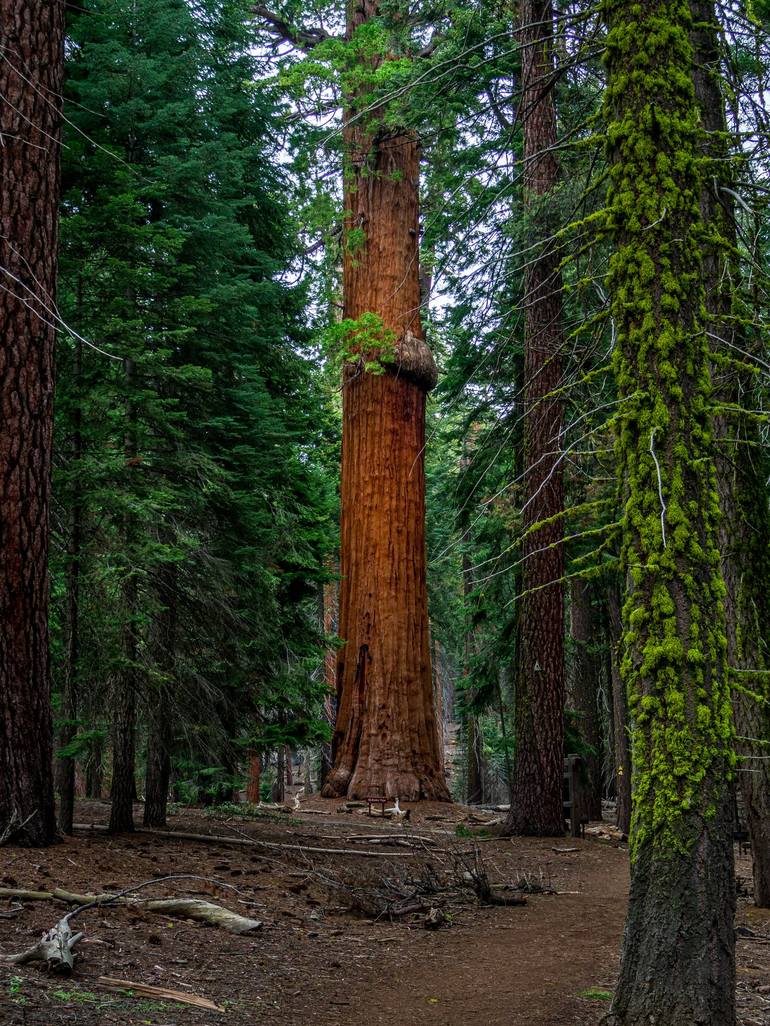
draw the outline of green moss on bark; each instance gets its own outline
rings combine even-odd
[[[622,493],[623,525],[622,561],[631,585],[624,609],[623,673],[633,718],[634,788],[632,855],[651,844],[662,856],[686,852],[698,838],[704,819],[714,818],[733,765],[730,697],[726,672],[726,636],[717,534],[719,509],[713,461],[711,376],[702,282],[703,223],[698,203],[705,170],[699,148],[700,123],[689,69],[692,63],[689,6],[684,2],[627,4],[606,2],[608,85],[605,108],[611,168],[606,227],[617,243],[610,264],[609,283],[617,337],[613,368],[623,401],[618,416],[616,442]]]

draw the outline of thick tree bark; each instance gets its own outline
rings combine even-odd
[[[612,691],[613,742],[613,772],[615,776],[616,822],[619,829],[627,835],[630,831],[631,817],[631,779],[632,775],[628,717],[628,705],[625,684],[621,677],[619,663],[619,647],[622,635],[622,621],[619,588],[615,582],[610,582],[607,593],[607,641],[609,656],[609,668]]]
[[[589,583],[579,578],[574,578],[570,585],[570,632],[573,649],[573,659],[571,689],[571,701],[578,718],[578,727],[584,741],[593,751],[584,757],[589,780],[585,795],[585,814],[592,820],[602,820],[603,774],[603,740],[602,722],[599,707],[601,668],[596,652],[598,637],[597,618],[593,603],[593,592]]]
[[[559,518],[536,530],[533,526],[561,514],[563,507],[563,484],[560,458],[563,405],[556,391],[561,386],[562,308],[559,258],[549,237],[553,230],[544,200],[558,182],[558,165],[553,148],[556,142],[556,116],[552,87],[554,72],[553,39],[553,6],[550,0],[524,0],[520,6],[522,58],[522,118],[524,138],[524,196],[531,209],[538,245],[525,273],[525,347],[524,370],[525,500],[523,512],[522,591],[519,614],[520,643],[517,664],[515,719],[515,753],[510,812],[505,823],[508,833],[559,837],[564,831],[563,803],[564,621],[562,522]]]
[[[387,353],[384,374],[370,373],[364,367],[366,352],[344,370],[341,496],[341,541],[340,634],[345,642],[337,657],[338,712],[334,739],[334,764],[322,791],[327,797],[379,794],[408,800],[449,798],[442,769],[432,692],[426,583],[424,446],[426,393],[435,385],[437,369],[421,334],[419,275],[419,149],[412,133],[386,126],[381,112],[361,113],[368,105],[365,94],[348,99],[344,134],[346,150],[345,198],[344,317],[355,320],[374,312],[395,338],[393,353]],[[380,0],[349,2],[348,36],[380,11]]]
[[[57,261],[61,98],[63,67],[64,3],[38,0],[0,0],[3,52],[0,75],[0,281],[0,490],[0,835],[19,843],[43,847],[56,839],[52,760],[52,731],[48,637],[48,559],[55,305]]]
[[[608,1020],[614,1026],[731,1026],[735,1023],[734,888],[730,807],[733,734],[726,660],[726,631],[718,545],[719,511],[716,503],[709,345],[704,327],[703,254],[704,223],[697,199],[704,182],[699,114],[691,79],[693,61],[688,6],[671,0],[608,0],[603,7],[608,21],[606,111],[611,174],[606,217],[615,244],[607,280],[616,335],[614,363],[620,403],[616,425],[623,512],[621,566],[630,588],[622,610],[621,672],[627,688],[632,719],[633,807],[631,842],[631,894],[618,982]]]
[[[769,667],[767,649],[770,624],[768,581],[770,574],[770,519],[765,481],[767,474],[758,427],[754,417],[737,412],[741,408],[755,409],[752,376],[731,366],[722,370],[716,382],[721,404],[735,410],[715,417],[717,481],[721,507],[720,544],[724,582],[729,664],[735,675],[732,698],[736,729],[736,749],[741,759],[737,775],[752,847],[755,905],[770,908],[770,765],[766,743],[770,738],[770,691],[765,674]],[[724,244],[711,246],[703,259],[707,306],[712,334],[750,352],[762,343],[736,328],[732,315],[737,276],[733,254],[737,241],[732,196],[721,187],[736,188],[728,158],[727,123],[722,85],[719,27],[713,0],[689,0],[693,18],[694,86],[706,135],[705,151],[714,161],[714,173],[701,192],[701,208],[705,222],[714,227]],[[715,339],[715,348],[727,348]]]

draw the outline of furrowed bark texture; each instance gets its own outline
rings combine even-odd
[[[717,481],[721,506],[720,545],[724,581],[729,665],[734,672],[732,700],[736,729],[736,750],[741,759],[737,776],[752,848],[755,905],[770,908],[770,761],[766,743],[770,738],[770,689],[763,674],[768,668],[767,646],[770,635],[770,600],[767,593],[770,574],[770,521],[765,483],[768,476],[757,423],[752,416],[739,411],[756,409],[753,376],[731,365],[720,371],[715,382],[722,407],[734,409],[715,418]],[[704,150],[713,160],[713,175],[701,191],[701,205],[704,221],[713,227],[723,244],[712,244],[703,256],[706,305],[713,334],[749,353],[759,351],[762,340],[734,323],[734,292],[739,273],[732,254],[737,247],[733,200],[723,187],[735,190],[736,184],[728,158],[727,122],[722,91],[718,20],[712,0],[691,0],[695,92],[706,134]],[[714,347],[729,357],[731,349],[714,339]]]
[[[714,458],[709,344],[704,330],[703,221],[699,201],[704,179],[699,112],[693,89],[690,6],[682,0],[643,0],[635,4],[605,0],[607,88],[605,106],[611,177],[606,218],[615,244],[607,280],[617,336],[613,359],[620,401],[616,435],[623,509],[621,565],[630,585],[622,613],[621,673],[627,687],[632,730],[633,808],[631,835],[631,893],[618,982],[608,1021],[615,1026],[731,1026],[735,1023],[734,892],[730,804],[734,758],[730,695],[727,681],[724,591],[718,546],[719,514]]]
[[[554,70],[552,2],[526,0],[521,4],[522,82],[521,106],[524,138],[524,196],[533,212],[533,231],[539,233],[537,248],[525,273],[525,347],[524,370],[525,501],[523,510],[522,595],[520,606],[520,649],[517,661],[515,720],[515,753],[510,811],[505,824],[508,833],[559,837],[564,831],[563,801],[564,619],[562,524],[561,519],[533,531],[533,526],[563,511],[563,485],[560,457],[563,405],[555,391],[561,385],[562,309],[559,258],[549,237],[553,227],[547,215],[547,196],[558,183],[558,164],[552,148],[556,141],[556,115],[552,91]]]
[[[334,738],[334,764],[322,789],[325,796],[363,797],[379,793],[404,800],[447,799],[432,693],[426,578],[424,456],[426,394],[436,383],[436,365],[421,335],[419,271],[419,148],[414,134],[386,127],[378,114],[366,120],[355,115],[368,104],[366,91],[347,101],[345,137],[347,164],[345,180],[346,240],[344,263],[344,318],[356,319],[373,312],[395,336],[395,355],[381,375],[365,372],[360,362],[348,364],[344,373],[339,632],[345,643],[337,658],[338,711]],[[367,0],[348,9],[348,36],[379,12],[379,0]]]
[[[39,0],[0,0],[3,60],[0,66],[0,260],[0,477],[0,837],[7,834],[13,842],[39,846],[51,843],[56,837],[52,765],[52,733],[48,639],[48,553],[53,383],[54,327],[58,234],[60,107],[63,66],[64,3]]]

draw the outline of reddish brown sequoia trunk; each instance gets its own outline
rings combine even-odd
[[[55,301],[58,235],[60,106],[63,66],[64,3],[38,0],[0,0],[0,30],[4,56],[0,66],[0,263],[0,497],[0,836],[37,847],[56,839],[52,765],[52,733],[48,639],[48,555]]]
[[[554,227],[549,222],[545,198],[557,183],[558,165],[552,148],[556,141],[556,117],[551,86],[554,72],[552,2],[525,0],[521,5],[522,81],[522,115],[524,130],[524,178],[525,200],[533,211],[532,228],[539,242],[525,272],[525,390],[525,485],[522,593],[520,615],[520,650],[517,662],[515,755],[511,807],[505,826],[510,833],[549,836],[561,835],[564,829],[563,798],[564,625],[562,523],[559,519],[535,531],[533,525],[559,514],[563,508],[563,484],[559,458],[563,413],[561,399],[553,393],[561,385],[562,307],[558,256],[549,237]]]
[[[325,782],[323,795],[361,797],[375,792],[406,800],[447,799],[432,693],[426,584],[424,447],[425,441],[425,398],[437,379],[434,361],[421,335],[419,271],[419,156],[417,140],[411,133],[386,127],[380,114],[356,116],[368,106],[366,93],[347,105],[345,135],[347,165],[345,177],[346,242],[344,262],[344,318],[356,319],[374,312],[395,336],[395,355],[383,374],[367,373],[360,362],[348,363],[344,373],[341,496],[341,535],[340,636],[346,641],[337,658],[338,710],[334,741],[334,765]],[[347,35],[379,13],[379,0],[349,6]]]

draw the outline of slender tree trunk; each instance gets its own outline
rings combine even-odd
[[[272,798],[275,803],[282,803],[285,799],[285,746],[280,746],[276,753],[276,775],[272,790]]]
[[[339,612],[337,570],[336,561],[328,560],[327,569],[336,576],[323,584],[321,594],[321,618],[323,633],[329,637],[338,635],[338,616]],[[324,717],[333,731],[335,726],[337,698],[336,691],[336,675],[337,653],[335,648],[326,648],[324,659],[324,680],[326,687],[326,694],[324,702]],[[319,785],[322,788],[333,765],[331,743],[321,745],[320,762]]]
[[[556,115],[553,96],[553,6],[550,0],[523,0],[520,6],[522,57],[522,118],[524,137],[524,189],[538,246],[525,272],[525,349],[524,370],[525,500],[523,512],[524,535],[520,619],[520,650],[517,660],[515,723],[515,751],[511,807],[505,826],[509,833],[549,836],[563,835],[564,621],[562,523],[557,515],[563,511],[563,485],[560,455],[563,414],[562,399],[555,393],[562,383],[561,350],[563,344],[560,260],[550,237],[554,228],[547,215],[547,197],[558,182],[558,165],[553,148],[556,142]],[[536,530],[534,525],[549,520],[548,524]]]
[[[341,549],[340,634],[345,643],[338,656],[338,708],[334,742],[334,765],[325,782],[323,795],[361,797],[374,793],[408,800],[449,798],[441,763],[432,692],[426,584],[424,447],[426,394],[436,383],[435,363],[421,333],[419,276],[419,149],[414,134],[386,125],[381,112],[361,113],[368,106],[365,93],[347,101],[344,136],[346,151],[345,195],[344,316],[357,322],[365,314],[376,314],[394,338],[393,352],[385,354],[384,374],[371,373],[364,368],[369,350],[347,364],[344,372],[341,495]],[[349,1],[348,36],[380,12],[380,0]]]
[[[601,667],[596,652],[598,630],[593,602],[593,593],[590,584],[580,578],[573,578],[570,587],[570,633],[573,646],[572,703],[579,718],[579,727],[583,738],[593,751],[584,758],[589,778],[585,796],[585,814],[592,820],[602,820],[603,773],[603,742],[602,721],[599,706]]]
[[[166,825],[169,787],[171,771],[171,748],[173,740],[171,699],[174,692],[174,681],[176,670],[177,642],[177,570],[173,564],[166,567],[161,576],[163,584],[162,599],[164,603],[163,611],[159,615],[159,664],[164,673],[163,679],[157,684],[150,698],[148,713],[148,735],[143,825],[147,827],[162,827]]]
[[[95,739],[92,744],[86,762],[86,780],[85,785],[86,797],[90,799],[102,799],[103,779],[104,743],[102,739]]]
[[[619,647],[622,635],[621,601],[617,583],[611,582],[607,592],[607,641],[609,657],[609,668],[612,692],[613,738],[613,771],[615,775],[616,809],[616,823],[619,829],[628,836],[631,823],[631,780],[632,774],[629,738],[628,707],[625,684],[621,677],[619,662]]]
[[[58,231],[60,110],[63,68],[64,3],[38,0],[0,0],[3,52],[0,68],[0,273],[0,469],[0,837],[31,846],[45,846],[56,839],[52,759],[53,753],[48,636],[48,564],[55,307]]]
[[[616,428],[623,511],[621,565],[631,587],[623,608],[621,667],[632,715],[633,811],[631,842],[631,892],[618,983],[608,1020],[614,1026],[734,1026],[735,1021],[734,892],[730,778],[733,761],[733,735],[726,661],[726,632],[718,546],[719,515],[713,457],[709,342],[705,333],[702,251],[704,224],[697,200],[703,181],[699,114],[691,78],[693,62],[688,6],[666,0],[608,0],[604,7],[608,23],[606,111],[611,175],[606,218],[615,242],[607,281],[616,333],[614,362],[620,402]]]
[[[732,698],[736,729],[736,748],[739,756],[738,777],[752,847],[755,905],[770,908],[770,761],[766,744],[770,737],[770,691],[765,674],[768,669],[767,640],[770,633],[770,599],[767,592],[770,575],[770,518],[766,491],[767,467],[757,424],[751,415],[738,412],[740,408],[755,409],[752,375],[730,366],[721,370],[716,384],[722,406],[734,410],[715,417],[715,434],[718,441],[716,467],[721,510],[720,547],[726,594],[728,661],[734,676]],[[705,222],[716,230],[723,244],[711,245],[704,258],[704,279],[711,332],[745,351],[757,351],[763,342],[736,328],[733,317],[738,274],[733,254],[738,246],[732,196],[721,187],[736,188],[727,143],[727,124],[722,86],[718,20],[712,0],[690,0],[694,28],[691,34],[695,55],[693,80],[706,136],[705,153],[713,159],[713,173],[702,189],[701,208]]]
[[[80,482],[76,476],[71,496],[72,510],[68,555],[67,590],[67,654],[62,708],[63,724],[59,732],[58,742],[61,749],[66,748],[75,738],[77,731],[80,649],[80,621],[79,614],[83,512],[82,492]],[[59,797],[58,823],[61,831],[69,836],[73,831],[75,784],[75,759],[71,756],[59,756],[56,767],[56,785]],[[83,455],[82,411],[78,397],[73,417],[73,463],[78,473]],[[75,360],[74,377],[76,388],[80,388],[82,368],[82,343],[78,340],[75,344]]]
[[[444,682],[442,670],[442,654],[441,645],[438,639],[434,637],[433,644],[433,658],[432,663],[433,683],[434,705],[436,714],[440,751],[443,759],[445,740],[445,714],[444,691]]]
[[[466,773],[466,803],[471,804],[481,804],[484,800],[483,741],[477,715],[472,707],[474,691],[470,683],[473,661],[477,653],[477,640],[472,620],[471,597],[473,590],[473,583],[471,562],[466,550],[462,557],[463,580],[464,614],[465,618],[464,639],[465,709],[463,715],[465,739]],[[467,467],[470,461],[464,457],[462,463]]]
[[[135,554],[136,528],[131,514],[127,513],[125,529],[125,568],[122,652],[122,664],[117,674],[112,699],[112,758],[111,809],[109,828],[110,833],[134,831],[133,804],[136,789],[134,773],[135,765],[135,732],[138,650],[137,626],[138,588],[136,576],[131,561]],[[136,428],[136,409],[130,394],[135,386],[136,368],[133,360],[128,358],[124,361],[126,386],[129,396],[127,407],[127,428],[125,442],[126,469],[129,489],[134,477],[134,463],[137,453]]]
[[[246,801],[251,804],[258,805],[261,799],[260,792],[262,763],[260,753],[255,750],[250,750],[248,754],[248,768],[246,792]]]

